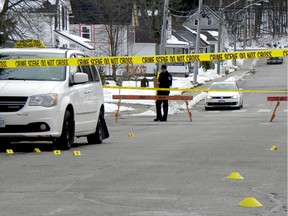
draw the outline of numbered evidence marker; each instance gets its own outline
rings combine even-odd
[[[76,156],[80,156],[81,154],[81,152],[79,151],[73,151],[73,155]]]
[[[11,149],[6,149],[6,153],[9,154],[14,154],[13,150]]]
[[[59,150],[54,150],[53,153],[54,151],[54,155],[60,155],[61,153],[61,151]]]
[[[34,152],[39,153],[41,153],[41,150],[38,148],[34,148]]]
[[[128,136],[129,137],[131,138],[135,136],[134,133],[129,133]]]

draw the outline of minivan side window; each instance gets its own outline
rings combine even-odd
[[[88,76],[88,80],[89,82],[93,82],[93,79],[90,67],[88,66],[81,66],[82,70],[82,72],[87,74]]]
[[[93,73],[94,79],[96,82],[100,81],[100,76],[98,72],[98,70],[95,65],[91,65],[92,73]]]
[[[90,66],[77,66],[82,69],[78,71],[82,71],[82,72],[87,74],[88,76],[88,82],[93,82],[93,77]],[[76,54],[75,54],[75,57],[81,57],[79,58],[87,57],[82,55]]]

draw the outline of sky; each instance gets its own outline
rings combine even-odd
[[[120,89],[104,88],[104,100],[105,112],[109,114],[114,113],[117,109],[117,104],[118,100],[112,99],[112,95],[122,94],[137,95],[155,95],[155,90],[136,90]],[[197,83],[202,84],[215,80],[221,76],[217,74],[217,66],[215,66],[215,69],[205,71],[201,68],[198,69]],[[124,111],[136,111],[128,104],[143,104],[155,106],[155,101],[151,100],[121,100],[120,113]],[[224,61],[223,67],[229,69],[230,76],[225,80],[230,81],[236,81],[242,78],[237,75],[233,76],[233,72],[244,63],[245,60],[241,59],[237,59],[237,67],[233,66],[233,61],[231,60]],[[182,77],[182,78],[173,76],[173,83],[171,88],[193,88],[193,75],[186,78]],[[176,103],[174,100],[169,103],[169,115],[174,115],[172,114],[187,112],[185,103],[183,100],[183,104]],[[190,110],[195,104],[196,104],[203,100],[205,96],[205,92],[200,92],[195,96],[193,96],[193,100],[190,101],[188,106]],[[149,110],[142,112],[135,112],[138,114],[132,114],[135,116],[156,116],[156,106],[154,110]],[[126,87],[130,86],[135,87],[140,87],[140,81],[124,81],[121,85]],[[288,48],[288,38],[284,38],[278,42],[278,47],[284,48],[284,47]],[[170,95],[181,95],[181,92],[177,91],[170,91]],[[108,81],[107,86],[116,86],[115,81]],[[260,47],[254,46],[250,48],[257,49],[263,49],[263,46]],[[153,89],[153,82],[149,82],[149,87]],[[150,81],[153,77],[147,77]],[[167,68],[169,72],[169,65]],[[230,49],[233,50],[233,48]]]

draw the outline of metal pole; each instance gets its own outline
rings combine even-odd
[[[245,50],[246,49],[247,41],[246,42],[247,38],[247,10],[245,10],[244,25],[244,34],[243,38],[244,36],[243,43],[243,50]],[[248,4],[248,0],[246,0],[246,2],[245,6],[249,5]]]
[[[165,54],[166,43],[167,39],[166,37],[167,29],[167,24],[168,8],[169,0],[164,0],[163,13],[162,24],[161,35],[160,46],[161,44],[160,54],[163,55]]]
[[[221,10],[222,4],[222,0],[219,0],[219,18],[218,33],[217,49],[218,54],[220,51],[221,53],[221,49],[222,35],[222,8]],[[220,75],[220,62],[221,64],[220,60],[217,60],[217,74]]]
[[[234,13],[234,52],[236,52],[236,47],[237,39],[236,41],[237,33],[237,13]],[[237,66],[237,63],[235,58],[234,60],[233,63],[234,61],[234,66]],[[235,9],[235,4],[234,7]]]
[[[251,19],[252,19],[251,7],[249,7],[249,45],[251,48],[252,44],[252,23]]]
[[[167,39],[166,35],[167,31],[167,22],[168,10],[169,0],[164,0],[163,10],[162,25],[161,32],[160,43],[160,47],[159,54],[161,55],[165,55],[166,45]],[[161,63],[159,63],[158,65],[157,72],[158,70],[159,72]]]
[[[200,36],[201,32],[201,16],[202,4],[203,0],[199,0],[198,17],[197,33],[196,42],[195,53],[199,53]],[[197,60],[194,64],[195,64],[193,74],[193,83],[196,84],[197,84],[198,67],[199,63]]]

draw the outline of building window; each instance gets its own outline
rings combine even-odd
[[[211,53],[215,53],[215,44],[212,44],[210,47],[210,51]]]
[[[210,26],[213,24],[213,20],[211,19],[207,19],[207,25]]]
[[[81,37],[89,39],[91,39],[91,27],[89,26],[82,26],[81,29],[82,30],[81,33]]]
[[[62,15],[61,13],[62,17],[62,30],[67,30],[67,13],[66,9],[62,6]]]
[[[198,24],[198,19],[195,19],[194,21],[194,25],[197,26]]]

